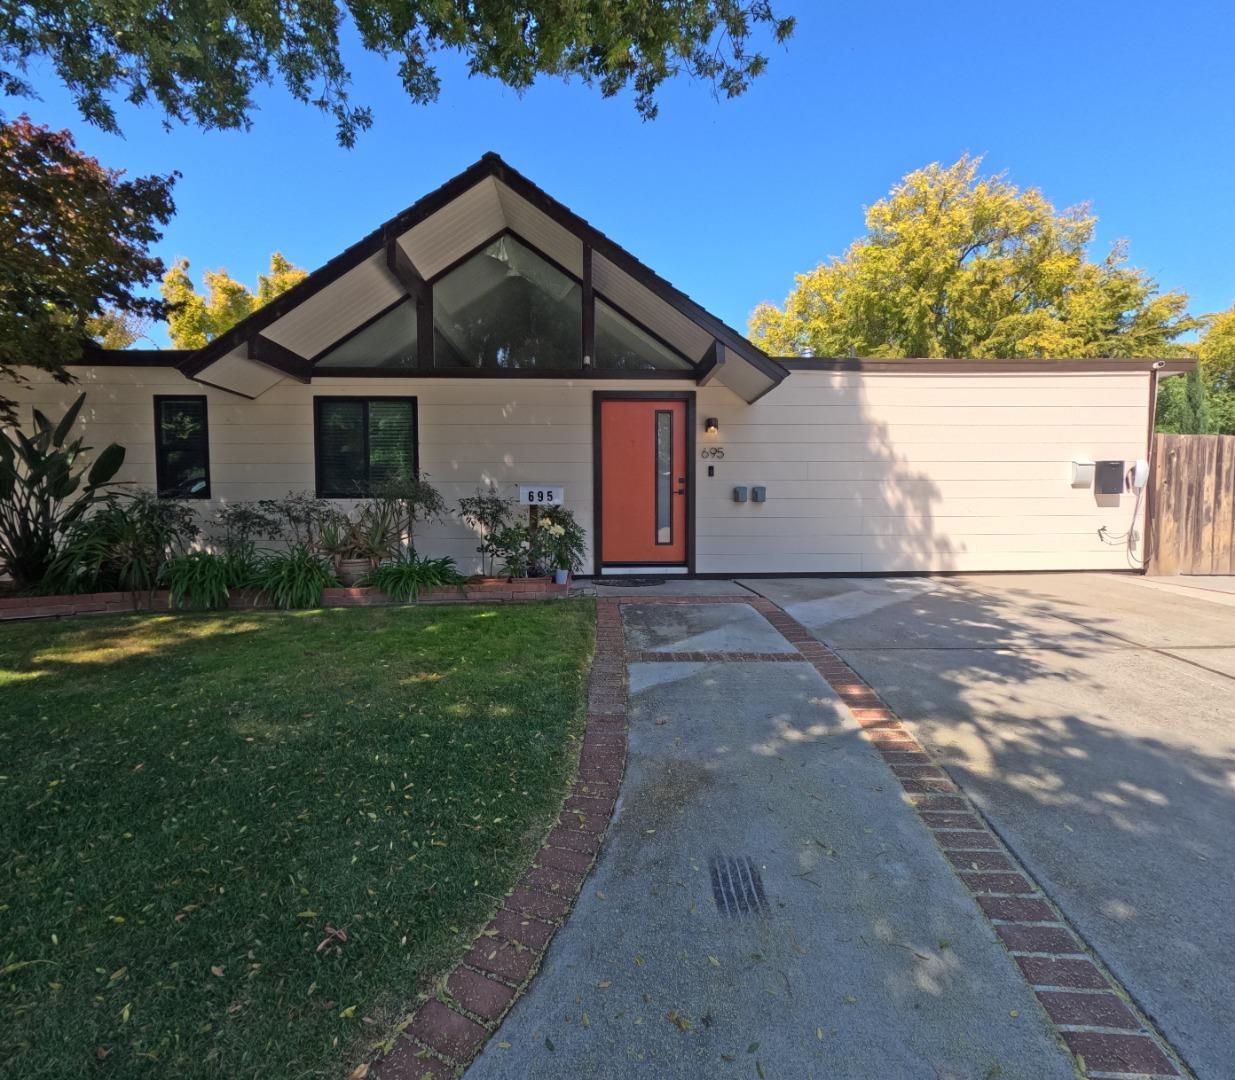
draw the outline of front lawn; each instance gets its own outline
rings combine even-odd
[[[148,616],[17,624],[0,629],[0,1073],[24,1077],[339,1078],[390,1032],[406,1005],[463,950],[526,863],[559,804],[574,767],[595,619],[590,601],[531,604]]]

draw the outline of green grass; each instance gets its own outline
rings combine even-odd
[[[0,1074],[24,1077],[296,1078],[346,1075],[469,942],[524,865],[561,801],[577,751],[594,620],[590,602],[152,616],[19,624],[0,631]],[[346,942],[328,939],[327,926],[346,931]]]

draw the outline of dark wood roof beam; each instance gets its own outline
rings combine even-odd
[[[312,366],[310,361],[282,345],[257,333],[247,341],[247,355],[249,359],[254,360],[283,373],[303,383],[310,383],[312,376]]]

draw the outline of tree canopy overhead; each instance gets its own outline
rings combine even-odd
[[[775,16],[770,0],[476,0],[315,0],[294,5],[272,0],[31,0],[0,6],[0,90],[13,95],[32,95],[27,77],[31,61],[45,57],[71,91],[84,118],[107,130],[117,130],[115,101],[157,105],[171,121],[222,129],[248,127],[258,86],[280,82],[296,99],[324,110],[336,120],[339,140],[347,146],[372,123],[372,108],[349,98],[350,75],[340,42],[352,33],[366,49],[396,62],[399,80],[414,103],[435,101],[441,86],[433,55],[446,49],[463,54],[471,74],[490,76],[517,90],[529,88],[538,76],[578,77],[610,97],[629,87],[641,116],[654,117],[659,86],[679,72],[712,83],[719,95],[739,96],[767,65],[766,55],[751,47],[756,33],[765,30],[778,44],[791,37],[795,20]]]
[[[751,316],[751,337],[770,353],[787,355],[969,358],[1100,357],[1152,356],[1177,353],[1176,338],[1201,324],[1186,314],[1187,295],[1179,291],[1162,292],[1146,271],[1127,265],[1125,245],[1117,243],[1100,262],[1087,258],[1097,219],[1085,205],[1058,212],[1038,189],[1018,189],[1002,175],[980,176],[981,158],[966,155],[949,167],[933,164],[910,174],[866,212],[867,233],[840,256],[802,275],[782,307],[761,303]]]
[[[198,292],[189,274],[189,260],[180,257],[165,273],[160,289],[168,308],[169,334],[173,347],[184,349],[200,348],[270,301],[308,276],[307,271],[294,265],[279,252],[271,254],[268,274],[258,274],[258,287],[255,294],[224,269],[204,272],[205,295]]]
[[[0,379],[21,382],[21,364],[43,368],[65,383],[71,380],[64,366],[78,359],[91,332],[106,333],[97,320],[160,318],[165,310],[160,299],[133,294],[160,276],[164,266],[149,250],[174,212],[171,190],[178,174],[129,179],[79,151],[68,131],[54,132],[22,116],[0,126],[0,323]],[[0,417],[11,417],[12,403],[0,395]]]

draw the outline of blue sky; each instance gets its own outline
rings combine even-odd
[[[1058,207],[1089,200],[1100,217],[1096,256],[1118,238],[1129,239],[1132,262],[1148,269],[1164,286],[1187,290],[1197,313],[1228,307],[1235,299],[1235,92],[1231,80],[1235,25],[1224,5],[1213,3],[989,3],[847,5],[779,0],[776,9],[798,15],[799,29],[784,51],[772,45],[769,69],[742,99],[714,102],[708,86],[681,79],[662,91],[660,118],[644,124],[627,96],[607,101],[581,84],[546,80],[521,97],[489,80],[468,79],[457,57],[440,57],[444,88],[438,104],[419,108],[406,101],[390,67],[354,53],[355,99],[373,104],[377,122],[352,151],[337,147],[329,118],[275,90],[265,91],[251,132],[164,131],[155,110],[122,110],[123,139],[87,127],[47,71],[33,72],[44,101],[3,103],[9,116],[26,109],[37,122],[72,128],[83,148],[132,173],[182,171],[175,216],[158,253],[191,258],[194,273],[223,265],[251,286],[274,248],[311,269],[491,149],[727,321],[741,329],[758,300],[781,300],[799,272],[842,250],[863,231],[862,212],[905,173],[931,161],[951,162],[965,151],[985,154],[989,171],[1007,170],[1016,184],[1040,187]]]

